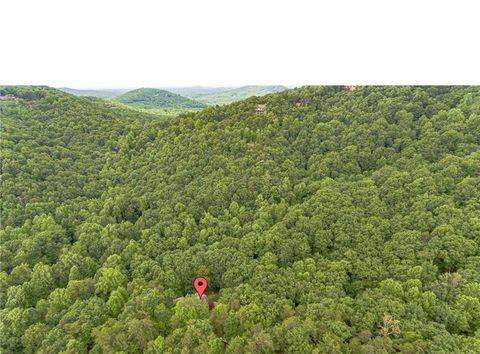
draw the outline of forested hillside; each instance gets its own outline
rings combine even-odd
[[[139,88],[125,93],[114,98],[115,100],[125,104],[147,107],[162,108],[186,109],[193,108],[202,108],[206,107],[206,104],[182,96],[168,91],[152,88]]]
[[[171,92],[187,97],[191,98],[195,100],[203,96],[214,94],[226,91],[237,88],[238,87],[221,87],[199,86],[195,86],[191,87],[165,87],[164,89]]]
[[[245,99],[252,96],[263,96],[267,94],[272,93],[283,91],[287,89],[285,86],[272,86],[250,85],[251,86],[246,86],[228,89],[219,92],[215,92],[204,94],[194,96],[196,100],[203,102],[209,105],[226,104]]]
[[[16,99],[0,101],[2,174],[1,199],[0,345],[2,353],[470,353],[480,353],[480,87],[356,87],[353,91],[340,87],[304,87],[168,118],[117,108],[43,87],[0,87],[0,96],[9,94]],[[199,275],[209,280],[206,294],[215,306],[197,298],[191,282]]]

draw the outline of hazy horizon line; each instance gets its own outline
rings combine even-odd
[[[277,84],[248,84],[244,85],[157,85],[123,86],[69,86],[63,85],[59,86],[55,85],[56,86],[44,85],[58,89],[65,88],[83,90],[87,89],[98,90],[121,89],[151,88],[236,88],[254,86],[262,87],[275,86],[281,86],[289,88],[292,88],[310,85],[312,84],[293,85]],[[320,86],[323,86],[323,84],[316,84]],[[31,86],[36,86],[35,84]]]

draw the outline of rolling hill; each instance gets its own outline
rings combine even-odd
[[[146,107],[164,108],[187,109],[203,108],[207,106],[205,104],[180,95],[164,90],[152,88],[139,88],[115,97],[114,100],[118,101],[125,104]]]
[[[205,87],[201,86],[187,87],[148,88],[142,88],[133,90],[125,89],[85,89],[59,88],[59,90],[78,96],[90,96],[102,98],[118,99],[118,101],[128,104],[162,108],[201,108],[207,105],[226,104],[241,100],[253,96],[262,96],[270,93],[279,92],[288,89],[283,86],[272,86],[250,85],[252,86],[234,87]],[[167,93],[183,96],[184,97],[173,97]],[[189,98],[196,102],[185,101],[184,98]],[[204,105],[200,106],[198,102],[202,102]]]

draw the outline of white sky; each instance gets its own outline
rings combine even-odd
[[[0,84],[41,84],[82,88],[188,86],[235,86],[249,84],[282,84],[286,85],[331,84],[480,84],[480,1],[476,0],[377,0],[294,0],[288,1],[234,0],[0,0]]]

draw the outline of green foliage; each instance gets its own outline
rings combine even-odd
[[[175,116],[157,115],[155,110],[131,109],[118,103],[69,95],[46,87],[5,87],[0,87],[0,95],[12,95],[18,99],[0,102],[1,158],[0,352],[5,353],[344,353],[476,353],[480,352],[480,93],[479,87],[358,87],[351,91],[340,87],[305,87]],[[195,296],[191,281],[199,275],[208,278],[207,300]]]
[[[175,108],[179,109],[196,108],[203,108],[207,106],[205,104],[177,94],[164,90],[152,88],[139,88],[125,93],[115,97],[115,100],[128,105],[133,105],[145,107],[166,108]]]

